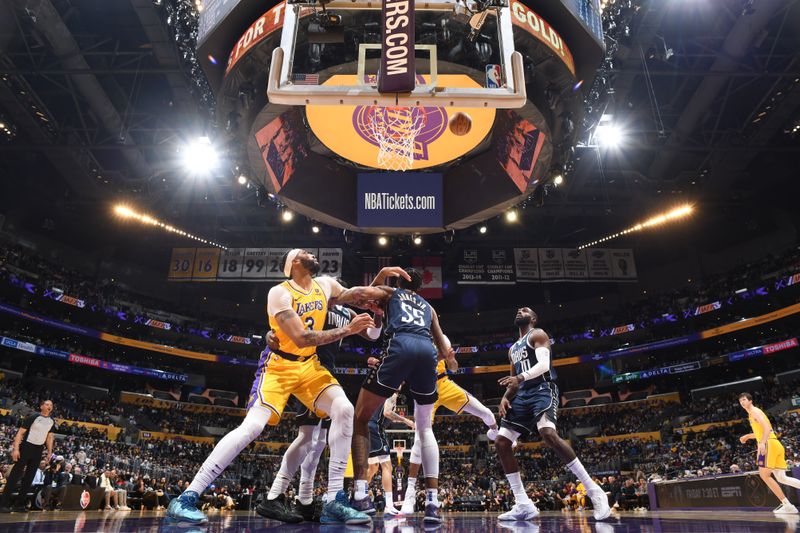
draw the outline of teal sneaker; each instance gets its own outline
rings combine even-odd
[[[366,524],[371,522],[371,518],[367,515],[350,507],[347,494],[342,490],[337,492],[335,500],[328,502],[324,505],[322,514],[320,520],[320,524],[346,524],[350,525],[361,524]]]
[[[197,508],[197,504],[199,500],[199,494],[193,491],[186,491],[177,498],[174,498],[170,503],[167,510],[166,517],[167,522],[174,523],[180,523],[194,525],[207,523],[208,519],[204,513]]]

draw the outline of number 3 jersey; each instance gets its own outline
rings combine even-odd
[[[402,289],[395,289],[387,304],[386,317],[387,324],[386,331],[387,337],[402,333],[431,336],[432,309],[429,303],[416,293]]]
[[[537,362],[535,349],[528,343],[533,330],[530,330],[513,344],[509,350],[509,357],[513,366],[514,374],[518,375],[532,368]],[[520,390],[534,389],[544,382],[556,381],[557,376],[552,364],[552,358],[551,356],[548,370],[535,378],[527,380],[520,385]]]
[[[275,318],[276,314],[286,309],[293,309],[301,319],[306,329],[320,331],[325,325],[327,314],[327,303],[329,291],[324,290],[320,282],[325,280],[313,279],[310,291],[304,291],[289,280],[281,283],[271,289],[268,299],[268,312],[270,328],[274,331],[280,343],[281,349],[280,351],[302,357],[306,357],[316,354],[317,346],[310,346],[301,348],[297,346],[282,329]],[[279,300],[272,292],[280,293],[280,306],[272,300]],[[278,308],[270,309],[274,305]]]

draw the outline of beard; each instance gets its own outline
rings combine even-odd
[[[519,328],[526,326],[531,324],[531,319],[528,317],[521,316],[523,317],[515,318],[514,323],[515,326]]]
[[[302,266],[309,271],[312,275],[316,275],[320,270],[320,265],[318,261],[309,259],[301,259],[300,261]]]

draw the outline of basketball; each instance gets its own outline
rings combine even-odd
[[[471,129],[472,121],[469,115],[462,112],[457,112],[449,119],[449,129],[454,135],[461,136],[466,135]]]

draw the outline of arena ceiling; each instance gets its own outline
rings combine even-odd
[[[90,223],[100,229],[113,204],[124,201],[217,242],[242,246],[308,240],[310,223],[302,219],[283,225],[278,204],[238,182],[234,159],[216,175],[199,181],[188,177],[177,159],[177,148],[196,136],[226,129],[224,118],[214,116],[214,102],[187,45],[192,39],[181,24],[192,4],[177,0],[122,0],[111,2],[88,0],[0,0],[0,123],[0,167],[2,202],[8,220],[28,221],[63,237]],[[787,209],[793,201],[783,192],[795,175],[800,138],[800,0],[644,0],[640,2],[617,0],[618,4],[636,6],[631,22],[602,74],[609,114],[625,127],[625,140],[618,151],[577,146],[566,182],[520,204],[520,222],[510,227],[501,220],[488,221],[493,241],[575,245],[618,229],[652,212],[687,201],[734,215],[750,209],[754,199]],[[324,228],[315,241],[343,245],[341,229]],[[457,232],[457,239],[467,241],[484,238],[473,228]],[[445,247],[443,238],[427,238],[426,247]],[[373,247],[374,238],[364,236],[362,248]],[[101,245],[105,231],[92,232]],[[163,237],[164,244],[175,244],[174,238]]]

